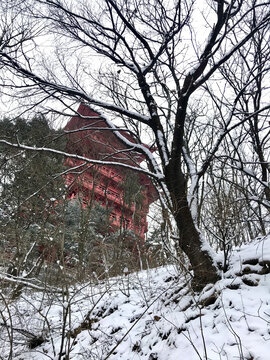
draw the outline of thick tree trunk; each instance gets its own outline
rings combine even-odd
[[[173,203],[173,213],[179,232],[179,248],[185,253],[189,259],[191,264],[194,276],[192,283],[192,288],[197,291],[201,290],[206,285],[210,283],[215,283],[219,278],[216,267],[214,265],[213,260],[210,254],[204,246],[201,236],[194,223],[188,204],[187,198],[186,181],[181,171],[182,170],[177,170],[171,166],[167,166],[166,171],[166,183],[170,193]]]

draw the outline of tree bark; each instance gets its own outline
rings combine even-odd
[[[179,232],[179,248],[186,254],[190,261],[193,272],[192,288],[196,291],[202,290],[204,286],[210,283],[215,283],[219,278],[213,259],[207,249],[203,249],[203,242],[200,234],[194,223],[188,203],[187,198],[187,191],[186,180],[180,168],[173,166],[173,163],[169,163],[166,168],[165,174],[166,184],[169,190],[173,204],[172,212]]]

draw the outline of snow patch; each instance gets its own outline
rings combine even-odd
[[[243,359],[265,360],[269,359],[270,333],[270,273],[259,274],[262,267],[270,263],[270,236],[257,238],[254,242],[235,248],[230,258],[229,271],[223,274],[224,278],[214,285],[209,285],[199,294],[193,293],[185,276],[177,267],[172,265],[143,271],[101,281],[96,280],[91,284],[78,284],[70,289],[63,300],[59,294],[24,291],[23,295],[9,305],[10,316],[5,305],[1,302],[2,317],[10,324],[11,318],[14,329],[24,329],[20,332],[14,330],[12,360],[28,360],[59,359],[59,351],[75,360],[91,359],[131,360],[144,359],[172,360],[184,358],[189,359]],[[1,356],[7,359],[11,351],[7,326],[2,325],[0,338]],[[35,348],[29,349],[29,333],[44,336],[47,340]],[[63,320],[65,312],[70,310],[65,324]],[[252,286],[252,281],[256,281],[256,286]]]

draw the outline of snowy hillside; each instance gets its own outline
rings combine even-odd
[[[1,301],[1,320],[2,326],[0,336],[1,359],[31,360],[36,359],[79,359],[144,360],[207,359],[211,360],[224,359],[268,360],[270,351],[270,237],[259,239],[248,245],[235,249],[230,259],[230,267],[221,280],[214,287],[208,286],[201,295],[192,293],[188,285],[188,281],[175,266],[171,266],[125,275],[94,284],[86,284],[55,295],[48,290],[45,295],[39,292],[27,291],[16,301]]]

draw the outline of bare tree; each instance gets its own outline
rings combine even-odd
[[[197,227],[198,193],[200,183],[219,150],[220,145],[236,127],[249,122],[252,117],[269,108],[268,103],[248,114],[239,109],[239,98],[245,88],[241,86],[232,96],[230,104],[223,102],[222,96],[215,96],[222,88],[226,91],[229,79],[221,79],[219,70],[258,34],[267,30],[270,17],[269,2],[250,0],[165,1],[161,0],[101,0],[95,3],[85,0],[74,2],[64,0],[6,1],[2,3],[4,20],[2,27],[0,62],[2,70],[2,85],[7,95],[15,96],[33,109],[38,107],[44,110],[65,108],[69,114],[80,101],[108,114],[103,116],[115,134],[131,150],[142,154],[148,160],[148,169],[139,169],[153,178],[164,202],[173,214],[179,233],[179,246],[189,258],[194,273],[193,288],[200,289],[207,283],[216,281],[218,277],[211,251]],[[200,101],[207,109],[207,122],[204,116],[204,130],[198,138],[191,135],[201,122],[200,117],[194,119],[192,127],[190,113]],[[128,140],[108,118],[122,118],[126,131],[132,131],[138,140],[136,144]],[[104,61],[97,74],[91,70],[91,63],[86,58],[96,54]],[[55,151],[50,149],[28,147],[21,144],[9,143],[10,146],[38,151]],[[148,138],[150,148],[153,144],[157,149],[154,154],[143,144]],[[77,156],[81,160],[94,164],[97,160]],[[249,26],[253,20],[254,26]]]
[[[267,100],[269,97],[269,73],[270,65],[269,61],[270,49],[268,40],[269,29],[269,25],[253,35],[249,43],[244,45],[233,57],[230,62],[221,68],[221,72],[224,77],[235,94],[239,94],[239,112],[245,114],[247,121],[238,129],[234,137],[229,137],[231,152],[229,157],[233,167],[244,174],[245,176],[250,178],[249,194],[246,196],[252,201],[256,201],[267,209],[269,214],[270,208],[270,176],[269,147],[270,133],[269,110]],[[257,25],[263,14],[255,14],[248,24],[251,30]],[[259,186],[259,191],[254,189]],[[233,141],[237,136],[237,142]],[[260,110],[265,107],[265,111]]]

